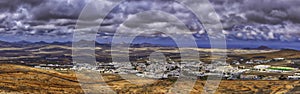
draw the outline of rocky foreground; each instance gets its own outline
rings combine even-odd
[[[9,93],[13,94],[18,93],[51,94],[55,93],[56,94],[68,93],[71,94],[80,94],[84,93],[79,84],[74,73],[70,72],[71,73],[62,73],[54,71],[38,69],[24,66],[17,65],[1,64],[0,67],[0,94],[5,94]],[[216,93],[219,94],[252,94],[256,93],[261,94],[278,94],[289,93],[294,94],[300,91],[300,85],[299,81],[222,81]],[[114,75],[110,74],[104,74],[105,82],[113,88],[117,93],[138,94],[144,93],[151,94],[157,94],[166,93],[174,81],[172,80],[158,80],[152,83],[138,84],[133,84],[123,79],[119,76]],[[202,92],[202,89],[206,82],[198,80],[191,94],[198,94]],[[136,81],[145,81],[145,79],[141,80]]]

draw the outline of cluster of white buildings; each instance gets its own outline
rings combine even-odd
[[[269,65],[257,65],[253,67],[254,72],[255,71],[262,72],[269,72],[282,73],[289,72],[293,72],[299,70],[297,68],[283,67],[276,67]]]
[[[300,73],[294,73],[294,75],[288,76],[287,79],[290,80],[300,80]]]
[[[242,59],[233,61],[232,63],[236,65],[240,65],[243,61],[245,64],[264,64],[269,63],[275,61],[273,62],[283,61],[286,59],[284,58],[274,58],[272,59],[266,59],[268,60],[260,59],[252,59],[245,61],[247,60]]]
[[[121,62],[114,62],[112,63],[98,63],[97,66],[93,66],[89,64],[77,64],[71,69],[74,70],[89,70],[98,71],[102,73],[107,73],[126,74],[134,74],[137,76],[151,78],[163,78],[174,77],[178,77],[181,75],[181,71],[185,71],[189,73],[190,74],[199,75],[204,73],[199,72],[199,69],[203,68],[202,62],[188,62],[176,63],[156,62],[139,63]]]
[[[212,75],[220,75],[224,79],[228,79],[232,80],[237,79],[259,79],[259,75],[244,75],[244,73],[253,72],[277,73],[294,72],[299,69],[294,68],[284,67],[276,67],[268,65],[257,65],[252,67],[244,68],[239,67],[241,66],[234,67],[228,64],[220,63],[216,62],[211,64],[204,64],[203,62],[193,61],[183,62],[179,63],[171,62],[164,62],[148,61],[145,63],[118,62],[106,63],[98,63],[94,65],[82,63],[75,63],[75,65],[69,65],[47,64],[41,64],[38,66],[34,66],[37,68],[47,69],[66,70],[88,70],[97,71],[101,73],[106,73],[125,74],[135,74],[136,76],[148,78],[158,78],[156,79],[165,78],[176,77],[188,75],[193,75],[199,77],[206,77]],[[286,60],[283,58],[275,58],[271,60],[254,60],[246,61],[246,63],[253,62],[267,63],[273,61],[279,61]],[[300,74],[296,74],[287,77],[287,79],[300,79]],[[234,61],[236,64],[240,62]]]
[[[40,65],[35,65],[34,68],[36,68],[48,70],[53,70],[62,71],[66,71],[70,70],[73,66],[74,65],[66,65],[52,64],[38,64]]]

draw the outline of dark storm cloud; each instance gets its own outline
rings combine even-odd
[[[1,0],[0,3],[0,7],[1,11],[16,11],[19,7],[24,5],[25,7],[27,4],[27,7],[36,6],[40,4],[45,2],[47,0]]]
[[[31,17],[32,15],[32,19],[41,20],[45,20],[61,18],[67,18],[76,19],[79,15],[84,6],[85,6],[86,0],[1,0],[0,3],[0,10],[3,12],[11,12],[9,13],[19,12],[20,8],[26,9],[30,14]]]
[[[261,40],[284,41],[299,41],[299,35],[300,11],[300,0],[210,0],[215,8],[220,17],[225,30],[223,33],[226,34],[228,39],[247,40]]]
[[[76,21],[79,15],[87,0],[1,0],[0,3],[0,32],[1,36],[14,36],[27,39],[36,39],[34,38],[26,38],[29,37],[37,37],[42,38],[57,39],[62,37],[71,36],[75,27]]]
[[[222,33],[226,34],[229,39],[248,40],[269,40],[292,41],[298,41],[300,36],[298,30],[300,30],[300,0],[210,0],[220,18],[225,30]],[[63,36],[70,35],[75,31],[74,28],[78,17],[87,2],[93,0],[0,0],[0,34],[11,34],[39,36]],[[195,33],[204,35],[205,33],[197,19],[190,10],[180,4],[177,3],[170,0],[128,0],[117,7],[107,16],[99,13],[108,7],[113,1],[110,0],[105,2],[96,3],[92,6],[95,10],[94,15],[100,15],[103,17],[93,21],[100,21],[104,19],[104,21],[100,30],[102,35],[112,35],[111,33],[115,32],[118,27],[127,19],[142,11],[153,10],[160,10],[174,15],[189,27],[189,29]],[[146,15],[143,17],[136,17],[143,23],[147,23],[142,25],[146,28],[160,28],[164,29],[171,28],[170,24],[164,22],[165,19],[161,19],[162,17],[155,15]],[[97,27],[90,27],[85,30],[97,31]],[[127,29],[132,29],[137,26],[124,25]],[[205,11],[206,6],[198,6],[200,9]],[[77,21],[81,23],[91,23],[86,21]],[[151,21],[151,24],[146,22]]]
[[[214,4],[215,8],[217,8],[217,10],[222,16],[227,15],[225,16],[230,16],[230,14],[239,14],[240,16],[244,16],[246,21],[247,20],[250,24],[252,22],[266,24],[279,24],[285,21],[290,21],[298,23],[300,23],[300,9],[299,4],[300,6],[300,1],[298,0],[237,0],[239,1],[233,0],[221,0],[223,1],[217,0],[211,0]]]
[[[118,27],[125,27],[123,28],[127,29],[120,32],[125,33],[128,35],[135,33],[139,31],[145,31],[147,32],[141,36],[147,37],[164,36],[158,33],[151,33],[152,31],[173,33],[185,35],[187,34],[196,33],[202,29],[202,27],[200,23],[192,12],[185,7],[185,6],[173,1],[169,0],[153,0],[155,1],[148,0],[142,1],[134,0],[130,0],[132,1],[124,2],[122,3],[113,10],[111,14],[108,15],[110,19],[105,19],[104,22],[105,25],[101,24],[106,27],[100,28],[101,33],[102,32],[108,32],[112,33],[115,32]],[[176,17],[188,27],[191,31],[192,32],[184,32],[183,30],[184,26],[179,26],[177,22],[175,24],[174,19],[169,19],[160,13],[157,13],[153,12],[149,14],[150,13],[141,14],[138,16],[135,15],[138,13],[144,12],[150,10],[158,10],[162,12],[168,13]],[[123,22],[130,19],[131,23],[132,24],[124,24]],[[171,31],[169,31],[175,29],[179,31],[180,32]],[[104,34],[98,33],[102,36]],[[113,25],[111,26],[106,26],[108,25]]]
[[[73,19],[77,19],[81,11],[84,7],[85,3],[85,0],[69,0],[71,1],[63,0],[50,0],[46,2],[32,8],[32,12],[34,19],[41,20],[57,19],[62,18]]]

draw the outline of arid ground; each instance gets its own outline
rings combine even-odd
[[[28,67],[24,66],[16,65],[2,64],[0,67],[0,92],[4,94],[11,93],[11,94],[20,93],[48,94],[54,93],[59,94],[59,93],[80,94],[84,93],[76,79],[76,75],[72,72],[68,73],[62,73],[54,71],[45,70]],[[300,85],[299,81],[252,81],[222,81],[216,93],[219,94],[256,94],[254,93],[261,94],[280,94],[287,93],[291,91],[293,94],[297,92],[297,89]],[[104,81],[113,88],[112,89],[119,93],[134,94],[159,94],[166,93],[174,81],[169,79],[170,80],[157,80],[156,82],[147,84],[133,84],[123,79],[119,76],[114,75],[110,74],[103,74],[103,76],[106,80]],[[191,93],[194,94],[198,94],[202,92],[205,81],[198,80]]]

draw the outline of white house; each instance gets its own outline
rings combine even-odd
[[[271,67],[270,65],[257,65],[253,67],[254,69],[262,72],[267,70],[267,69]]]

